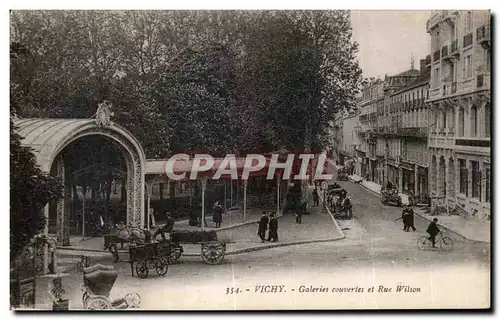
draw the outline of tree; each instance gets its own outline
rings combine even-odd
[[[42,231],[47,223],[43,211],[45,205],[51,201],[56,200],[62,197],[62,186],[58,180],[44,173],[37,167],[35,157],[29,148],[21,147],[21,137],[16,133],[16,129],[11,118],[10,123],[10,254],[12,263],[33,237]],[[29,55],[29,51],[25,47],[18,43],[12,43],[10,51],[11,61],[15,61],[19,58],[23,56]],[[11,115],[14,115],[19,109],[19,96],[15,94],[11,96]]]
[[[43,211],[45,205],[51,201],[56,200],[62,197],[62,187],[59,181],[55,178],[44,173],[36,166],[35,157],[29,149],[21,146],[21,138],[15,131],[14,123],[11,120],[10,125],[10,230],[10,256],[12,261],[16,258],[22,249],[30,240],[34,236],[42,231],[47,223]]]

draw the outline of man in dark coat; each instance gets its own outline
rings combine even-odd
[[[214,208],[213,220],[215,223],[215,227],[218,228],[221,226],[222,219],[222,215],[223,209],[218,203]]]
[[[268,237],[267,241],[271,241],[274,242],[278,241],[278,232],[277,234],[278,226],[278,222],[275,216],[275,212],[273,212],[270,216],[269,226],[269,230]]]
[[[410,207],[408,207],[406,208],[407,212],[407,230],[409,231],[410,228],[412,228],[412,231],[416,231],[416,229],[414,225],[414,212],[412,208]]]
[[[306,212],[307,208],[307,203],[305,202],[297,209],[296,214],[296,223],[301,224],[302,219],[302,215]]]
[[[435,248],[435,239],[436,235],[440,232],[439,228],[437,226],[438,219],[436,218],[434,218],[432,222],[429,225],[426,231],[430,236],[429,239],[430,241],[431,239],[433,248]]]
[[[408,213],[407,208],[405,205],[404,208],[402,212],[402,219],[404,226],[403,230],[406,232],[410,231],[409,230],[409,217]]]
[[[262,215],[259,221],[258,232],[259,237],[260,237],[262,242],[264,243],[265,241],[265,234],[268,227],[269,219],[265,211],[262,211]]]
[[[313,197],[314,206],[319,206],[319,198],[318,189],[316,185],[312,193]]]

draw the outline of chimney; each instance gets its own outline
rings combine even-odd
[[[422,77],[425,73],[426,65],[425,67],[426,63],[426,60],[424,59],[420,59],[420,77]]]

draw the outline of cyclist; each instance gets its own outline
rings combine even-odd
[[[436,218],[434,218],[432,222],[429,225],[426,231],[430,236],[428,239],[433,242],[432,243],[433,248],[435,248],[435,238],[436,236],[440,231],[437,225],[438,219]]]

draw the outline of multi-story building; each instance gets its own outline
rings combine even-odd
[[[388,180],[396,184],[401,192],[413,195],[422,202],[426,202],[428,198],[428,167],[427,144],[428,111],[425,102],[428,92],[428,85],[430,73],[430,69],[427,65],[426,59],[421,59],[419,72],[412,68],[406,72],[406,78],[409,83],[405,86],[388,94],[388,109],[387,118],[389,122],[384,133],[386,140],[387,168],[386,166]]]
[[[384,101],[384,83],[381,79],[377,79],[371,81],[363,87],[361,100],[358,107],[360,112],[359,117],[359,125],[357,128],[357,133],[360,140],[360,146],[357,150],[357,157],[361,158],[358,175],[370,181],[373,181],[379,184],[379,176],[377,173],[378,161],[376,156],[377,136],[376,138],[377,118],[377,110]]]
[[[378,183],[385,184],[389,181],[393,184],[401,188],[402,182],[400,166],[400,159],[402,154],[403,148],[401,137],[402,133],[401,128],[402,123],[404,106],[410,102],[411,95],[406,95],[399,90],[413,83],[418,79],[420,72],[412,67],[410,69],[401,73],[391,76],[386,76],[384,82],[384,98],[382,102],[377,105],[378,122],[376,132],[377,132],[376,149],[377,165]]]
[[[454,210],[461,214],[490,220],[491,180],[491,163],[490,152],[491,116],[490,80],[491,58],[490,11],[471,11],[441,10],[433,11],[427,23],[427,31],[431,36],[431,53],[432,57],[429,96],[427,103],[429,110],[429,178],[433,212]]]

